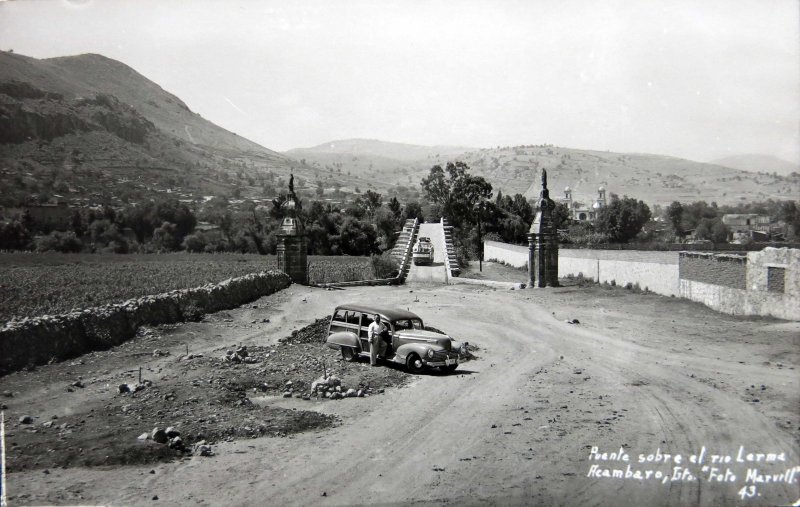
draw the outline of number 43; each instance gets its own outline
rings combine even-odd
[[[752,498],[757,495],[756,487],[753,485],[743,487],[739,490],[738,494],[742,500]]]

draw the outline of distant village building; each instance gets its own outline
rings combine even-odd
[[[560,200],[567,207],[570,212],[570,218],[576,222],[594,222],[600,210],[606,206],[606,190],[602,186],[598,188],[598,196],[594,203],[589,207],[584,206],[580,203],[573,200],[571,187],[567,186],[564,191],[566,197]]]
[[[754,214],[724,214],[721,221],[730,229],[733,237],[732,242],[739,243],[750,241],[768,241],[770,237],[771,226],[770,217],[766,215]]]

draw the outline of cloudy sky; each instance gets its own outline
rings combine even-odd
[[[330,140],[359,137],[428,145],[445,144],[480,147],[547,143],[576,148],[667,154],[703,161],[734,154],[763,153],[800,163],[800,6],[797,0],[609,1],[583,0],[384,1],[352,0],[326,1],[20,0],[0,3],[0,48],[40,58],[92,52],[120,60],[172,92],[207,119],[275,150],[316,145]]]

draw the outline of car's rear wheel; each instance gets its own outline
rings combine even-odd
[[[344,360],[349,361],[353,361],[357,360],[358,356],[355,351],[355,349],[351,347],[347,347],[343,346],[341,349],[341,353]]]
[[[420,358],[417,354],[413,353],[408,356],[406,363],[407,369],[411,373],[420,373],[423,369],[423,364]]]

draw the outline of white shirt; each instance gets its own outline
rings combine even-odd
[[[386,328],[382,323],[374,322],[369,325],[368,330],[368,339],[371,343],[374,337],[384,332]]]

